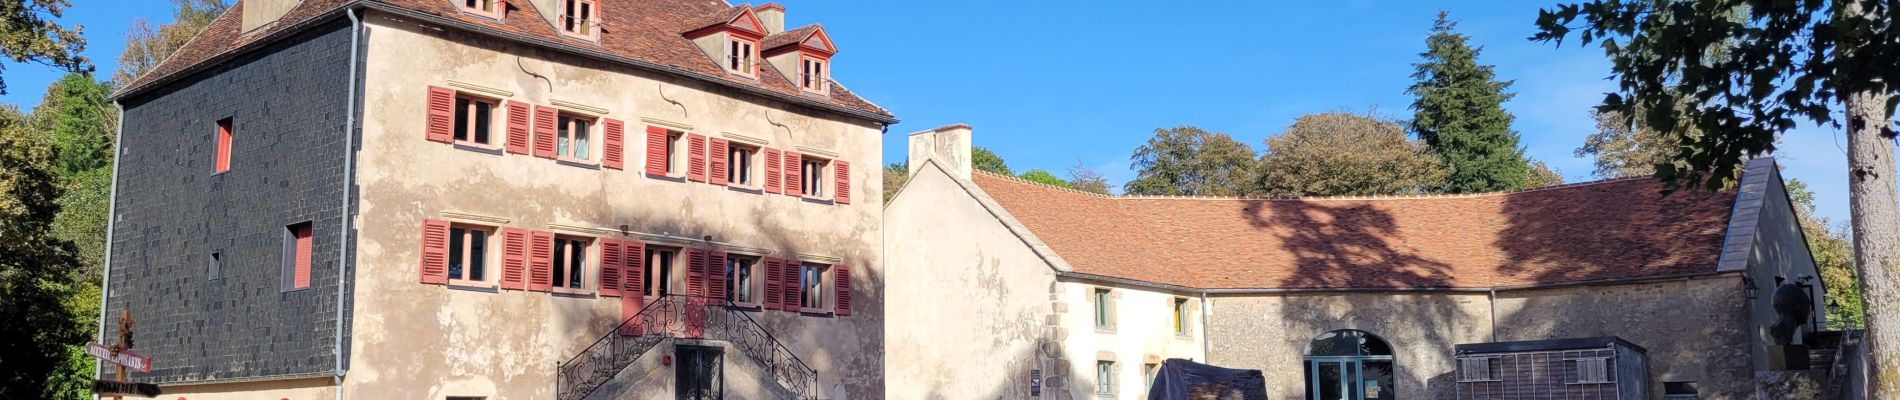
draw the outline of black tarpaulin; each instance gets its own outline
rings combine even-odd
[[[1149,392],[1148,400],[1267,400],[1264,378],[1261,371],[1223,368],[1181,359],[1169,359],[1164,362],[1155,377]]]

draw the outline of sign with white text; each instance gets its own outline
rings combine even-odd
[[[90,343],[85,351],[89,355],[102,360],[146,373],[151,372],[152,358],[127,351],[113,353],[110,347],[99,343]]]

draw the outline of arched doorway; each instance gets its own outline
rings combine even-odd
[[[1328,332],[1316,337],[1309,343],[1304,359],[1305,374],[1308,399],[1317,400],[1389,400],[1396,399],[1393,386],[1394,364],[1391,347],[1383,340],[1369,332],[1348,329]]]

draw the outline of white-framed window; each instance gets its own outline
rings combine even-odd
[[[1094,309],[1094,323],[1096,328],[1100,330],[1113,330],[1115,320],[1113,313],[1112,294],[1110,289],[1106,288],[1096,288],[1091,292]]]
[[[800,158],[800,172],[803,196],[814,198],[826,198],[829,194],[827,187],[827,168],[831,161],[806,155]]]
[[[730,143],[727,156],[728,162],[727,175],[726,179],[729,184],[750,187],[756,187],[754,180],[754,160],[759,148],[735,143]]]
[[[829,306],[829,298],[832,291],[829,287],[830,270],[828,265],[821,264],[805,263],[800,269],[800,283],[801,307],[807,310],[826,310]]]
[[[554,268],[552,272],[553,288],[558,291],[577,292],[586,290],[587,267],[589,263],[589,252],[593,239],[584,237],[561,235],[556,235],[554,242],[553,259]]]
[[[1585,358],[1573,359],[1577,372],[1575,383],[1583,384],[1592,383],[1608,383],[1612,382],[1608,367],[1608,358],[1594,357],[1596,358]]]
[[[828,60],[801,56],[800,74],[799,81],[800,87],[806,91],[823,93],[827,87],[828,78],[827,71]]]
[[[494,134],[496,127],[494,116],[500,104],[497,100],[463,94],[456,94],[453,128],[453,139],[455,143],[485,148],[495,148],[499,146],[499,141],[494,140],[498,135]]]
[[[727,295],[729,301],[737,304],[748,305],[754,305],[759,303],[757,288],[758,284],[758,272],[756,267],[760,263],[756,257],[728,255],[724,269]]]
[[[557,122],[557,159],[577,162],[590,163],[594,159],[595,153],[594,149],[597,143],[594,143],[592,132],[598,120],[594,117],[568,113],[560,113]]]
[[[449,230],[448,259],[447,277],[451,285],[486,287],[490,286],[488,268],[490,240],[494,237],[495,229],[491,227],[462,224],[452,224]]]
[[[1097,385],[1096,394],[1099,396],[1112,397],[1115,393],[1115,370],[1113,361],[1099,360],[1096,364],[1096,371]]]
[[[646,285],[643,289],[643,296],[658,297],[676,293],[683,293],[674,281],[674,272],[680,249],[646,245],[646,271],[645,275]]]
[[[597,0],[560,0],[559,27],[563,34],[573,37],[590,40],[597,39],[599,24]]]
[[[496,19],[501,19],[504,6],[504,0],[457,0],[457,2],[463,12],[469,13]]]
[[[1458,371],[1458,382],[1474,382],[1493,381],[1497,380],[1492,373],[1492,368],[1494,357],[1474,357],[1472,358],[1464,358],[1458,359],[1459,366]]]
[[[726,69],[731,72],[750,77],[755,77],[757,70],[757,42],[752,40],[732,35],[728,41]]]

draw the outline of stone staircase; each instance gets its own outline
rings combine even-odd
[[[787,395],[779,397],[803,400],[816,400],[816,372],[748,315],[723,299],[678,295],[668,295],[648,304],[637,314],[624,321],[601,338],[558,367],[556,393],[557,400],[581,400],[599,398],[598,392],[617,392],[616,388],[601,390],[611,382],[633,379],[625,376],[631,367],[639,368],[655,348],[679,343],[723,346],[727,355],[740,355],[752,362],[741,376],[762,382],[768,391]]]

